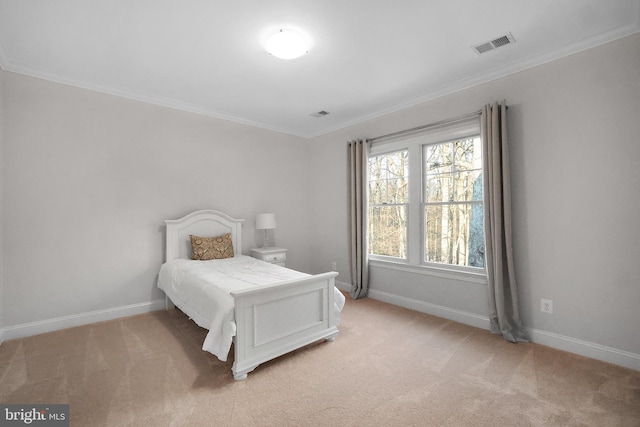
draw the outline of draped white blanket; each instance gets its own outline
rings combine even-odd
[[[200,326],[209,330],[203,345],[203,349],[217,356],[219,360],[226,362],[236,328],[234,313],[234,301],[229,293],[237,291],[310,276],[309,275],[242,255],[227,259],[206,261],[198,261],[183,259],[172,260],[162,265],[159,275],[158,287],[163,290],[172,302]],[[337,327],[345,298],[336,288],[334,309]]]

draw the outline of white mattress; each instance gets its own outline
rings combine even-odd
[[[310,275],[242,255],[236,255],[235,257],[221,260],[199,261],[180,259],[170,261],[162,265],[159,275],[158,287],[164,291],[171,301],[200,326],[209,330],[203,345],[203,350],[208,351],[215,355],[222,361],[226,361],[236,329],[234,314],[234,304],[231,292],[267,285],[284,281],[303,278]],[[345,300],[343,294],[335,289],[335,311],[337,322]]]

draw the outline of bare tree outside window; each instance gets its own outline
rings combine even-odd
[[[447,142],[427,145],[423,146],[424,190],[424,223],[425,239],[424,262],[430,262],[475,267],[484,267],[483,193],[482,180],[482,145],[479,135]]]
[[[404,269],[403,264],[415,271],[415,267],[420,268],[427,274],[433,268],[477,275],[485,266],[485,252],[483,189],[483,158],[480,122],[475,116],[444,126],[433,126],[403,135],[394,135],[383,142],[377,139],[370,147],[367,172],[369,201],[368,208],[368,258],[381,266],[394,264],[394,268]]]
[[[369,219],[368,223],[369,243],[369,254],[372,254],[407,259],[407,209],[409,200],[408,189],[409,166],[408,161],[408,150],[403,150],[369,157]]]

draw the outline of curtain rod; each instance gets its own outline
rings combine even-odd
[[[401,135],[435,127],[439,126],[446,125],[480,116],[483,110],[479,110],[472,113],[468,113],[463,115],[452,118],[439,121],[424,125],[388,134],[367,139],[367,143],[372,143],[378,141]]]

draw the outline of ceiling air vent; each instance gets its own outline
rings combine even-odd
[[[473,47],[474,51],[478,54],[481,54],[495,49],[499,47],[511,44],[515,42],[515,40],[510,32],[504,35],[496,38],[490,41]]]
[[[319,118],[323,117],[329,114],[329,112],[323,110],[315,113],[313,113],[311,115],[312,117]]]

